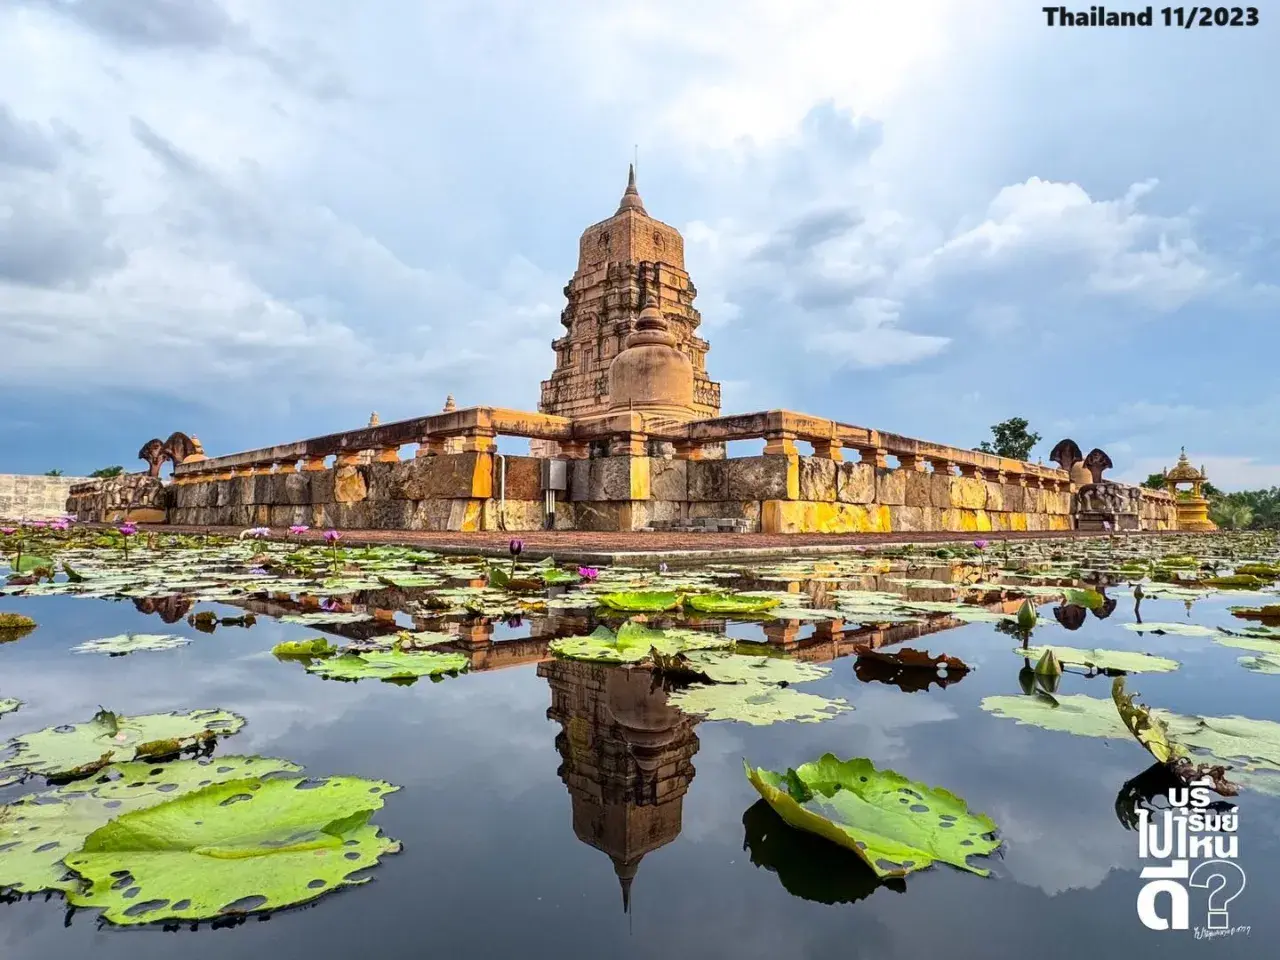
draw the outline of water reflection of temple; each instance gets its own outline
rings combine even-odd
[[[555,742],[562,761],[558,772],[571,796],[573,829],[578,839],[610,856],[621,887],[624,912],[630,910],[631,884],[645,855],[675,840],[681,829],[683,799],[695,774],[692,759],[699,747],[695,720],[668,705],[666,694],[648,670],[619,668],[564,660],[550,660],[539,664],[538,675],[549,681],[552,702],[546,716],[562,726]]]

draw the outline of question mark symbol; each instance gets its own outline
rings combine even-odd
[[[1192,887],[1209,889],[1207,930],[1224,930],[1229,928],[1227,906],[1245,889],[1246,881],[1244,871],[1234,862],[1222,860],[1212,860],[1201,863],[1191,874],[1188,883]]]

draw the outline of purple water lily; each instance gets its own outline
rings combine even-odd
[[[512,538],[509,543],[509,552],[513,557],[517,557],[522,553],[524,546],[524,541],[518,538]]]
[[[596,567],[578,567],[578,574],[583,580],[593,582],[599,577],[599,571]]]
[[[306,525],[300,525],[296,524],[289,527],[289,533],[292,535],[301,535],[307,533],[310,528]]]
[[[261,539],[269,537],[271,532],[269,527],[260,527],[250,528],[243,531],[240,535],[242,539],[246,537]]]
[[[984,550],[989,544],[988,540],[982,539],[978,539],[973,542],[973,544],[976,548],[980,550]]]
[[[127,521],[118,525],[118,530],[121,535],[125,537],[129,537],[137,534],[138,530],[137,526],[132,522]]]
[[[335,529],[330,529],[324,532],[323,537],[327,543],[332,544],[341,538],[341,533]]]

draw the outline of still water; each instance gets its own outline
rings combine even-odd
[[[772,624],[768,639],[833,670],[804,689],[848,701],[855,709],[820,723],[701,722],[672,708],[648,672],[545,658],[548,638],[589,632],[589,614],[464,629],[471,671],[435,684],[334,683],[270,655],[274,643],[319,635],[317,629],[260,616],[254,626],[199,633],[186,624],[186,606],[71,598],[0,596],[0,610],[31,615],[40,627],[18,642],[0,645],[0,694],[25,700],[21,711],[0,718],[3,738],[92,716],[102,706],[127,715],[218,706],[248,718],[245,729],[217,745],[218,752],[287,758],[314,776],[345,774],[400,784],[374,819],[404,850],[383,859],[371,882],[268,917],[216,928],[114,928],[43,895],[0,904],[0,957],[10,960],[92,955],[98,958],[346,957],[731,958],[1117,957],[1158,949],[1163,957],[1271,955],[1280,945],[1274,895],[1280,881],[1280,800],[1248,790],[1239,797],[1239,848],[1247,886],[1229,902],[1231,923],[1251,931],[1200,943],[1191,932],[1152,932],[1140,923],[1134,906],[1141,882],[1137,837],[1117,816],[1117,794],[1152,762],[1137,742],[1086,738],[1021,725],[979,709],[983,696],[1021,693],[1014,640],[987,623],[962,624],[913,639],[910,625],[878,639],[960,657],[973,668],[957,681],[913,691],[881,681],[828,624]],[[743,777],[743,761],[780,771],[828,752],[868,758],[920,782],[946,787],[995,820],[1005,843],[987,880],[943,865],[882,886],[853,855],[784,826]],[[1180,671],[1129,678],[1144,701],[1183,713],[1280,720],[1280,678],[1244,671],[1234,651],[1198,637],[1133,633],[1133,601],[1123,589],[1113,612],[1068,631],[1044,607],[1035,642],[1155,653],[1181,661]],[[83,640],[127,633],[179,633],[194,640],[180,649],[109,657],[68,652]],[[1195,623],[1232,625],[1227,594],[1196,601]],[[1146,600],[1140,611],[1146,621],[1178,621],[1192,616],[1180,600]],[[1109,697],[1110,679],[1068,673],[1059,692]],[[734,636],[766,639],[759,623],[731,623]],[[199,604],[226,617],[244,612],[241,606]],[[1204,901],[1193,898],[1191,924],[1203,925]],[[40,786],[0,789],[2,803]],[[363,597],[372,604],[394,607],[394,599]]]

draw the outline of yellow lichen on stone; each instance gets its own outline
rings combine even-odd
[[[480,500],[488,499],[493,496],[493,456],[489,453],[477,453],[473,464],[469,495]]]
[[[1014,512],[1009,515],[1010,525],[1010,530],[1023,532],[1027,531],[1028,527],[1026,514],[1022,512]]]
[[[890,532],[889,511],[887,507],[805,501],[766,500],[762,506],[761,523],[762,533],[829,533]]]
[[[987,483],[978,477],[950,477],[950,502],[953,507],[974,510],[981,510],[987,508]]]
[[[651,496],[651,478],[650,459],[646,457],[635,457],[631,459],[629,470],[630,500],[648,500]]]

